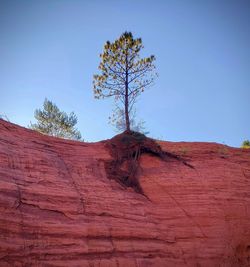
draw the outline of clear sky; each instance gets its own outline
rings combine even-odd
[[[135,37],[141,37],[145,48],[142,55],[155,55],[157,71],[159,76],[154,85],[141,95],[137,105],[138,118],[145,120],[147,129],[152,137],[172,141],[204,141],[224,143],[231,146],[240,146],[243,140],[250,138],[250,1],[236,0],[157,0],[153,1],[141,0],[128,0],[124,1],[114,0],[97,1],[91,0],[0,0],[0,114],[4,114],[13,122],[26,127],[30,121],[34,121],[34,110],[42,106],[45,97],[55,102],[60,109],[67,112],[74,111],[78,118],[78,128],[86,141],[95,141],[110,138],[116,133],[108,123],[108,118],[113,107],[112,100],[95,100],[93,96],[92,83],[93,74],[98,73],[99,55],[102,51],[104,43],[108,40],[113,41],[125,31],[131,31]]]

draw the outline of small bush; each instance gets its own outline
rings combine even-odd
[[[246,141],[243,141],[241,148],[248,149],[250,149],[250,141],[248,140],[244,140]]]

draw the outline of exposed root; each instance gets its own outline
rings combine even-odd
[[[176,155],[162,150],[159,144],[157,144],[153,139],[149,138],[139,132],[130,132],[125,132],[114,137],[106,143],[106,146],[109,150],[112,156],[113,160],[105,162],[105,167],[108,177],[108,178],[116,180],[118,183],[124,187],[131,187],[137,192],[143,194],[143,191],[139,182],[139,177],[138,170],[140,166],[140,162],[139,160],[141,155],[147,153],[166,161],[170,159],[178,160],[187,166],[194,168]]]

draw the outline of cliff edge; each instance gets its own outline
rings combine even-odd
[[[164,159],[146,151],[140,155],[137,175],[140,187],[140,192],[133,187],[122,184],[107,171],[107,165],[112,172],[114,157],[109,148],[110,140],[94,143],[87,143],[65,140],[46,136],[25,128],[0,120],[0,266],[58,266],[105,267],[188,266],[193,267],[250,266],[250,150],[245,150],[214,143],[157,142],[162,151],[168,155],[174,155]],[[125,168],[120,164],[120,172]]]

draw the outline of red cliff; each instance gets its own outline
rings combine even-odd
[[[173,156],[164,159],[146,151],[139,157],[139,170],[138,178],[141,192],[123,185],[113,178],[106,166],[113,160],[113,155],[107,145],[111,140],[95,143],[74,142],[46,136],[4,121],[0,119],[0,266],[47,266],[116,267],[176,266],[205,267],[250,266],[250,151],[213,143],[157,142],[163,152]]]

